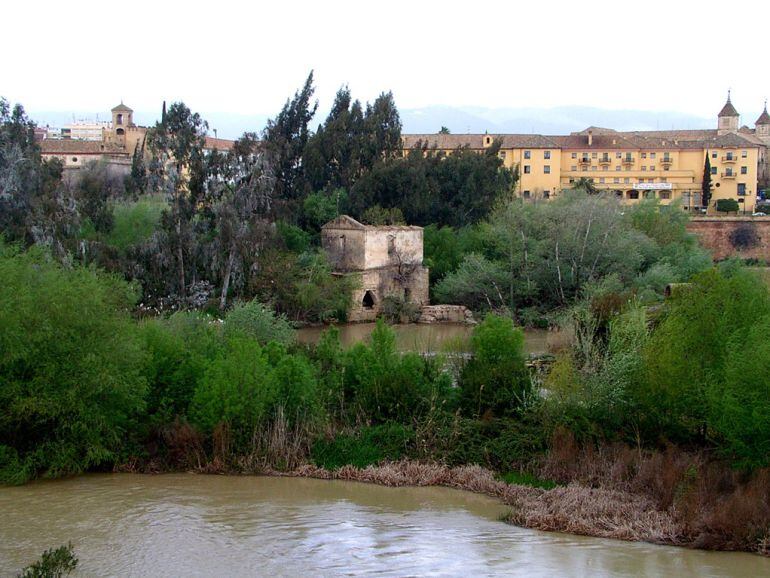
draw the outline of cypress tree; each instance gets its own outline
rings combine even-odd
[[[706,208],[709,206],[711,197],[711,164],[708,149],[707,151],[704,166],[704,170],[702,182],[702,206]]]

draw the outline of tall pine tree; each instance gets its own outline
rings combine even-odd
[[[297,91],[292,99],[288,100],[276,118],[269,120],[263,134],[265,149],[270,158],[270,163],[275,172],[275,209],[279,217],[291,221],[296,220],[302,198],[309,192],[305,174],[305,165],[303,161],[309,136],[308,124],[315,114],[318,106],[317,101],[311,104],[311,99],[314,93],[313,74],[311,70],[301,90]]]
[[[196,277],[194,261],[191,257],[195,250],[194,225],[204,190],[205,174],[205,163],[203,150],[208,124],[197,113],[193,113],[183,102],[175,102],[170,106],[162,121],[158,123],[148,132],[147,140],[152,156],[150,175],[155,188],[167,196],[170,208],[163,214],[162,225],[167,237],[166,249],[170,250],[170,258],[177,270],[176,294],[183,299],[187,297],[188,279]]]

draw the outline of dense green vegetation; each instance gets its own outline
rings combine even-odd
[[[426,233],[425,250],[430,264],[438,266],[438,281],[434,288],[435,297],[442,302],[463,304],[476,311],[506,311],[524,325],[554,323],[553,312],[569,308],[596,279],[613,279],[618,288],[635,295],[644,303],[660,301],[667,283],[687,281],[692,275],[709,267],[711,258],[685,230],[687,216],[677,205],[661,206],[651,200],[630,207],[622,205],[615,197],[575,191],[545,203],[535,203],[518,200],[498,204],[487,220],[473,227],[458,230],[429,228]]]
[[[410,457],[443,461],[451,464],[480,463],[506,473],[542,456],[553,432],[565,427],[584,441],[619,440],[655,448],[663,440],[688,446],[713,448],[740,467],[767,467],[770,447],[769,394],[762,370],[770,358],[765,336],[770,323],[770,294],[756,273],[731,263],[702,272],[653,315],[621,286],[611,281],[590,285],[568,315],[576,337],[573,346],[562,353],[546,381],[544,397],[524,364],[523,334],[508,318],[490,314],[473,330],[471,359],[448,364],[441,358],[397,353],[393,331],[380,322],[369,343],[343,349],[333,328],[314,348],[297,345],[289,321],[256,301],[238,304],[220,321],[201,313],[181,313],[137,322],[128,315],[137,296],[130,284],[83,265],[65,268],[40,249],[22,251],[3,245],[0,254],[0,327],[0,480],[14,484],[39,476],[54,477],[124,464],[154,463],[176,468],[216,458],[234,468],[244,459],[274,467],[288,467],[309,459],[331,466]]]
[[[0,244],[0,274],[4,281],[0,289],[0,404],[0,480],[11,483],[24,481],[42,471],[55,477],[115,463],[124,447],[124,436],[145,404],[146,385],[142,369],[146,355],[128,313],[135,296],[130,287],[118,279],[84,268],[66,270],[54,263],[44,251],[35,248],[24,254]]]

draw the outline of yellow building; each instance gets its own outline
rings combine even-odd
[[[712,195],[709,210],[713,211],[718,199],[736,199],[744,212],[754,212],[760,178],[767,176],[767,148],[770,143],[770,117],[765,110],[755,124],[754,130],[739,126],[739,115],[729,99],[718,116],[717,129],[711,130],[632,131],[624,132],[594,126],[568,135],[480,134],[457,135],[445,134],[412,134],[403,136],[403,147],[407,150],[419,145],[451,153],[459,147],[482,151],[490,147],[499,138],[501,142],[500,155],[506,167],[517,167],[520,175],[516,193],[525,198],[548,198],[574,186],[579,179],[588,179],[600,190],[612,191],[626,201],[633,202],[643,198],[657,198],[666,204],[679,199],[686,210],[700,209],[703,174],[707,154],[711,165]]]

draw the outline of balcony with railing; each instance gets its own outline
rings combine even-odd
[[[735,173],[731,171],[725,171],[721,173],[721,178],[726,179],[733,179],[736,177],[736,173]]]
[[[673,159],[674,158],[665,156],[658,160],[662,165],[669,166],[673,163]]]
[[[737,156],[733,155],[724,155],[721,159],[723,163],[734,163],[738,160]]]
[[[622,158],[622,164],[627,165],[633,165],[635,161],[634,157],[633,156],[627,155]]]
[[[612,163],[612,159],[607,155],[608,156],[603,156],[599,157],[598,162],[601,165],[608,165]]]

